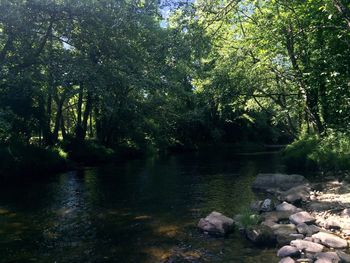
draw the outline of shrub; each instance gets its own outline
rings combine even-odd
[[[71,160],[88,165],[94,165],[109,162],[114,158],[115,154],[113,150],[104,146],[93,140],[80,142],[81,141],[72,140],[62,144],[62,148],[68,153],[67,157]]]
[[[4,176],[12,175],[16,175],[29,174],[38,175],[43,174],[49,172],[56,172],[63,171],[67,166],[66,159],[62,155],[58,149],[50,148],[43,148],[36,146],[30,145],[14,144],[16,145],[4,146],[0,147],[0,174]]]
[[[283,158],[288,168],[293,170],[298,169],[333,171],[346,170],[350,169],[350,138],[347,134],[328,130],[326,135],[322,137],[310,136],[306,136],[294,142],[285,149]]]

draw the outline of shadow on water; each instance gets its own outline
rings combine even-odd
[[[34,181],[28,180],[24,183],[5,183],[0,185],[0,262],[165,262],[170,256],[176,262],[277,262],[274,250],[255,249],[236,233],[225,239],[213,239],[199,233],[196,228],[197,220],[215,209],[231,216],[246,208],[254,197],[249,187],[258,172],[274,172],[280,170],[278,156],[273,154],[250,156],[241,156],[217,152],[186,154],[158,159],[139,160],[76,172],[71,172]]]

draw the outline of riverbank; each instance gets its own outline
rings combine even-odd
[[[280,259],[279,263],[310,262],[323,263],[350,262],[349,246],[350,242],[350,181],[331,177],[319,182],[310,182],[300,175],[270,174],[259,174],[252,186],[257,195],[257,200],[251,203],[250,211],[245,214],[237,215],[232,219],[221,214],[214,212],[207,217],[200,220],[198,227],[209,234],[225,236],[230,233],[234,225],[244,237],[258,247],[269,247],[276,248],[277,255]]]

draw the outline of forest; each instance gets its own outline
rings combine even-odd
[[[32,163],[43,162],[37,169],[49,170],[62,167],[66,159],[88,164],[98,163],[120,156],[133,157],[157,153],[195,150],[208,145],[289,145],[285,151],[285,161],[296,168],[332,170],[345,170],[350,168],[350,4],[345,0],[213,0],[175,0],[171,1],[139,0],[0,0],[0,174],[19,173],[23,170],[34,169]]]

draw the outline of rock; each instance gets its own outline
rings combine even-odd
[[[300,251],[295,247],[287,245],[288,246],[284,246],[278,250],[277,255],[277,256],[282,258],[289,257],[298,257],[300,255]]]
[[[348,208],[344,209],[341,213],[341,216],[344,217],[350,217],[350,209]]]
[[[259,213],[261,210],[261,206],[263,202],[264,201],[259,200],[257,201],[253,201],[250,205],[250,209],[254,212]]]
[[[297,228],[297,231],[301,234],[305,235],[306,236],[312,236],[314,234],[319,232],[320,230],[317,226],[313,225],[308,225],[304,223],[300,223],[302,224],[298,224],[296,228]]]
[[[253,190],[261,191],[265,191],[269,189],[276,189],[287,190],[293,187],[304,184],[308,181],[303,176],[294,174],[290,175],[284,174],[258,174],[252,186]]]
[[[260,210],[262,212],[270,212],[274,210],[275,206],[272,200],[270,199],[265,199],[262,204]]]
[[[346,263],[350,263],[350,255],[345,253],[346,252],[340,251],[335,252],[337,253],[338,257],[339,257],[341,262]]]
[[[293,224],[277,224],[272,227],[272,229],[275,235],[287,235],[297,233],[296,226]]]
[[[215,236],[224,236],[228,234],[233,228],[234,220],[228,217],[227,217],[220,213],[214,211],[205,218],[200,219],[199,223],[198,224],[198,228],[204,232]]]
[[[321,263],[336,263],[340,261],[340,259],[336,252],[323,252],[315,254],[315,257],[313,257],[317,260],[314,262]]]
[[[279,246],[289,245],[291,241],[296,240],[302,239],[305,237],[301,234],[290,234],[288,235],[277,235],[276,238],[277,242]]]
[[[313,237],[311,238],[320,240],[321,244],[331,248],[339,248],[339,249],[343,248],[347,248],[348,244],[347,241],[333,234],[322,232],[320,232],[311,236]]]
[[[277,223],[281,222],[279,221],[289,220],[289,217],[294,213],[290,212],[284,211],[283,212],[273,211],[274,212],[269,212],[261,214],[261,216],[265,221],[269,221]]]
[[[344,230],[342,230],[341,235],[342,237],[348,240],[350,236],[350,230],[346,229]]]
[[[247,228],[245,232],[247,237],[250,241],[256,245],[263,246],[272,246],[276,244],[276,238],[271,228],[268,227],[263,225],[259,225],[255,226],[252,226]]]
[[[292,212],[290,213],[300,212],[301,210],[302,209],[298,208],[295,206],[284,201],[284,202],[276,206],[276,211],[283,212]]]
[[[295,260],[290,257],[284,257],[286,258],[282,258],[279,262],[280,263],[295,263]]]
[[[290,202],[291,203],[296,203],[302,201],[306,201],[309,199],[310,195],[310,187],[306,185],[301,185],[294,187],[286,191],[281,193],[278,200]]]
[[[302,240],[294,240],[292,241],[291,241],[290,245],[295,247],[299,250],[307,252],[314,253],[321,252],[324,248],[324,246],[319,244],[308,241]]]
[[[272,228],[277,225],[278,225],[278,223],[274,221],[270,220],[266,220],[262,222],[261,225],[264,225],[270,228]]]
[[[313,201],[308,204],[307,205],[307,209],[310,211],[314,211],[319,212],[326,211],[332,209],[333,205],[332,204],[318,201]]]
[[[315,222],[316,220],[315,218],[311,216],[308,212],[302,211],[304,212],[299,212],[294,214],[289,217],[289,219],[293,224],[297,225],[303,223],[307,224],[311,224]]]

